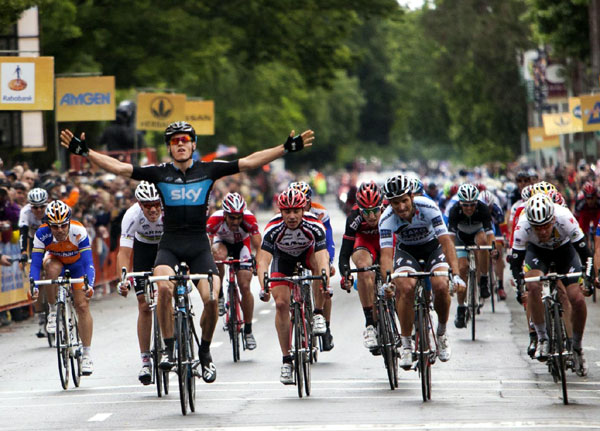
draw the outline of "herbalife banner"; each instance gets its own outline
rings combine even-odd
[[[54,110],[54,57],[0,57],[0,110],[25,110],[29,111]]]

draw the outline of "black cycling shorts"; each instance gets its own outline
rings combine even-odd
[[[133,250],[133,272],[150,271],[153,269],[153,265],[157,255],[158,244],[148,244],[134,239]],[[145,279],[141,277],[136,277],[134,287],[137,296],[144,293]]]
[[[309,261],[314,249],[311,247],[297,257],[295,257],[285,254],[275,253],[271,265],[271,276],[277,277],[278,276],[293,276],[298,262],[299,262],[306,268],[310,268]]]
[[[442,270],[448,267],[441,245],[437,239],[434,239],[425,244],[415,246],[398,244],[395,251],[394,260],[394,272],[405,272],[411,269],[417,272],[423,271]],[[422,266],[419,262],[421,259],[425,264]]]
[[[228,257],[241,260],[250,258],[252,256],[246,244],[242,241],[234,243],[230,243],[225,241],[214,241],[224,245],[227,249]],[[244,263],[238,263],[232,264],[236,272],[241,269],[246,270],[251,270],[252,266],[252,262],[248,262]]]
[[[165,232],[160,241],[154,266],[165,265],[169,266],[174,269],[180,263],[185,262],[188,266],[191,274],[207,274],[209,270],[218,275],[217,269],[213,257],[209,240],[206,233],[195,233],[191,232],[187,234]]]
[[[536,269],[541,271],[545,274],[549,272],[551,263],[554,263],[554,270],[560,274],[565,274],[573,272],[578,272],[582,271],[582,265],[579,256],[571,243],[568,243],[555,249],[545,249],[532,244],[528,244],[524,261],[524,265],[523,269],[524,273]]]

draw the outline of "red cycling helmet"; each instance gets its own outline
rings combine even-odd
[[[302,209],[306,206],[307,202],[305,195],[298,189],[288,188],[281,193],[278,198],[278,205],[279,209]]]
[[[487,190],[487,186],[486,188],[485,184],[481,183],[477,183],[476,185],[477,189],[481,192]]]
[[[374,181],[370,181],[361,184],[356,193],[356,200],[359,207],[364,209],[373,208],[380,206],[382,201],[382,195],[381,191],[379,187]]]
[[[552,199],[554,203],[563,206],[565,203],[564,198],[561,193],[556,190],[551,190],[548,194],[548,196]]]
[[[459,186],[457,184],[453,184],[450,188],[449,196],[451,197],[455,195],[458,191]]]
[[[243,197],[238,193],[228,193],[224,198],[222,203],[222,207],[224,212],[230,214],[243,214],[246,207],[246,203]]]
[[[597,190],[593,183],[589,182],[586,182],[583,186],[582,188],[583,192],[586,197],[591,197],[597,194]]]

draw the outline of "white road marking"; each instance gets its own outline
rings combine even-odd
[[[99,413],[88,419],[88,422],[100,422],[105,420],[113,414],[111,413]]]
[[[268,309],[264,309],[264,310],[259,311],[259,314],[264,315],[271,313],[272,310]]]
[[[279,431],[283,429],[294,431],[311,431],[317,428],[323,431],[362,431],[375,430],[396,431],[454,429],[525,429],[538,428],[561,429],[571,428],[592,429],[596,429],[600,428],[600,422],[590,422],[578,421],[574,422],[566,421],[533,421],[497,421],[479,422],[475,423],[471,422],[437,422],[418,424],[320,424],[316,423],[309,425],[286,425],[284,428],[280,426],[248,426],[238,427],[200,428],[178,428],[181,429],[193,429],[197,431],[227,430],[236,431]],[[146,431],[160,431],[157,429],[146,429]]]

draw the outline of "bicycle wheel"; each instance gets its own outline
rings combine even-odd
[[[469,274],[469,299],[468,297],[469,306],[468,308],[471,320],[471,331],[472,341],[476,340],[475,339],[476,329],[476,319],[477,309],[476,296],[477,294],[476,289],[477,287],[475,282],[476,276],[475,272],[471,271]]]
[[[398,329],[398,325],[396,321],[396,315],[395,300],[392,298],[387,300],[387,313],[389,317],[390,327],[390,336],[392,359],[392,363],[394,379],[394,387],[397,388],[398,386],[398,366],[399,354],[397,348],[401,343],[400,338],[400,334]]]
[[[377,328],[377,336],[379,347],[386,371],[391,390],[394,390],[396,386],[394,379],[394,366],[393,349],[395,349],[391,338],[389,316],[386,305],[385,300],[381,299],[377,299],[377,306],[378,317]]]
[[[153,329],[152,333],[153,341],[153,346],[151,350],[151,354],[153,367],[153,379],[156,386],[157,393],[158,397],[162,397],[163,389],[163,375],[164,371],[160,369],[158,365],[160,361],[160,357],[162,350],[162,342],[156,309],[153,309]]]
[[[56,342],[58,365],[59,375],[63,389],[67,390],[69,381],[69,357],[68,353],[69,337],[65,312],[65,304],[59,302],[56,307]]]
[[[186,372],[188,395],[188,401],[191,412],[195,412],[196,381],[193,366],[196,362],[195,354],[198,346],[194,346],[194,326],[192,314],[188,314],[188,321],[186,327],[186,340],[187,344],[186,346],[188,362]]]
[[[489,264],[488,277],[489,288],[491,293],[490,297],[491,303],[491,308],[493,313],[495,313],[495,308],[496,284],[495,273],[494,271],[493,260],[490,258]]]
[[[306,284],[302,286],[302,288],[304,301],[305,317],[307,324],[307,331],[308,343],[310,351],[310,359],[311,363],[316,363],[318,360],[319,345],[318,336],[314,334],[312,327],[313,317],[314,316],[312,302],[312,289],[310,284]]]
[[[302,356],[301,352],[302,346],[302,333],[301,335],[302,321],[301,314],[299,305],[296,302],[293,309],[293,323],[292,327],[294,332],[294,370],[296,378],[296,383],[299,397],[302,398],[303,394],[303,381]]]
[[[233,361],[236,362],[240,360],[240,337],[238,315],[237,316],[239,306],[235,289],[235,285],[230,284],[228,290],[228,330],[232,347]]]
[[[417,323],[418,327],[417,329],[418,369],[421,381],[422,397],[425,403],[430,397],[430,383],[429,348],[428,325],[426,313],[422,304],[418,304],[417,309]]]
[[[175,336],[177,360],[177,368],[180,402],[183,416],[187,414],[188,400],[188,388],[187,386],[189,382],[187,378],[187,345],[186,338],[187,326],[183,312],[177,312],[175,319]]]
[[[304,387],[306,396],[310,396],[311,392],[311,356],[312,356],[310,348],[309,341],[307,334],[308,323],[304,317],[301,334],[302,336],[302,363],[304,378]]]
[[[545,322],[548,339],[549,347],[549,354],[551,355],[554,350],[554,327],[552,309],[552,302],[549,298],[543,301],[544,306]],[[552,376],[555,383],[557,383],[560,377],[555,363],[552,358],[546,361],[546,363],[549,372]]]
[[[69,327],[70,343],[69,354],[70,358],[71,372],[75,386],[75,387],[79,387],[82,373],[81,369],[82,353],[82,346],[79,334],[77,317],[74,310],[71,305],[69,305],[70,309]]]
[[[553,360],[557,369],[562,388],[563,402],[565,405],[569,404],[568,401],[565,364],[565,356],[563,353],[565,349],[563,333],[563,323],[560,310],[560,304],[554,302],[553,307],[554,339],[553,354]]]

